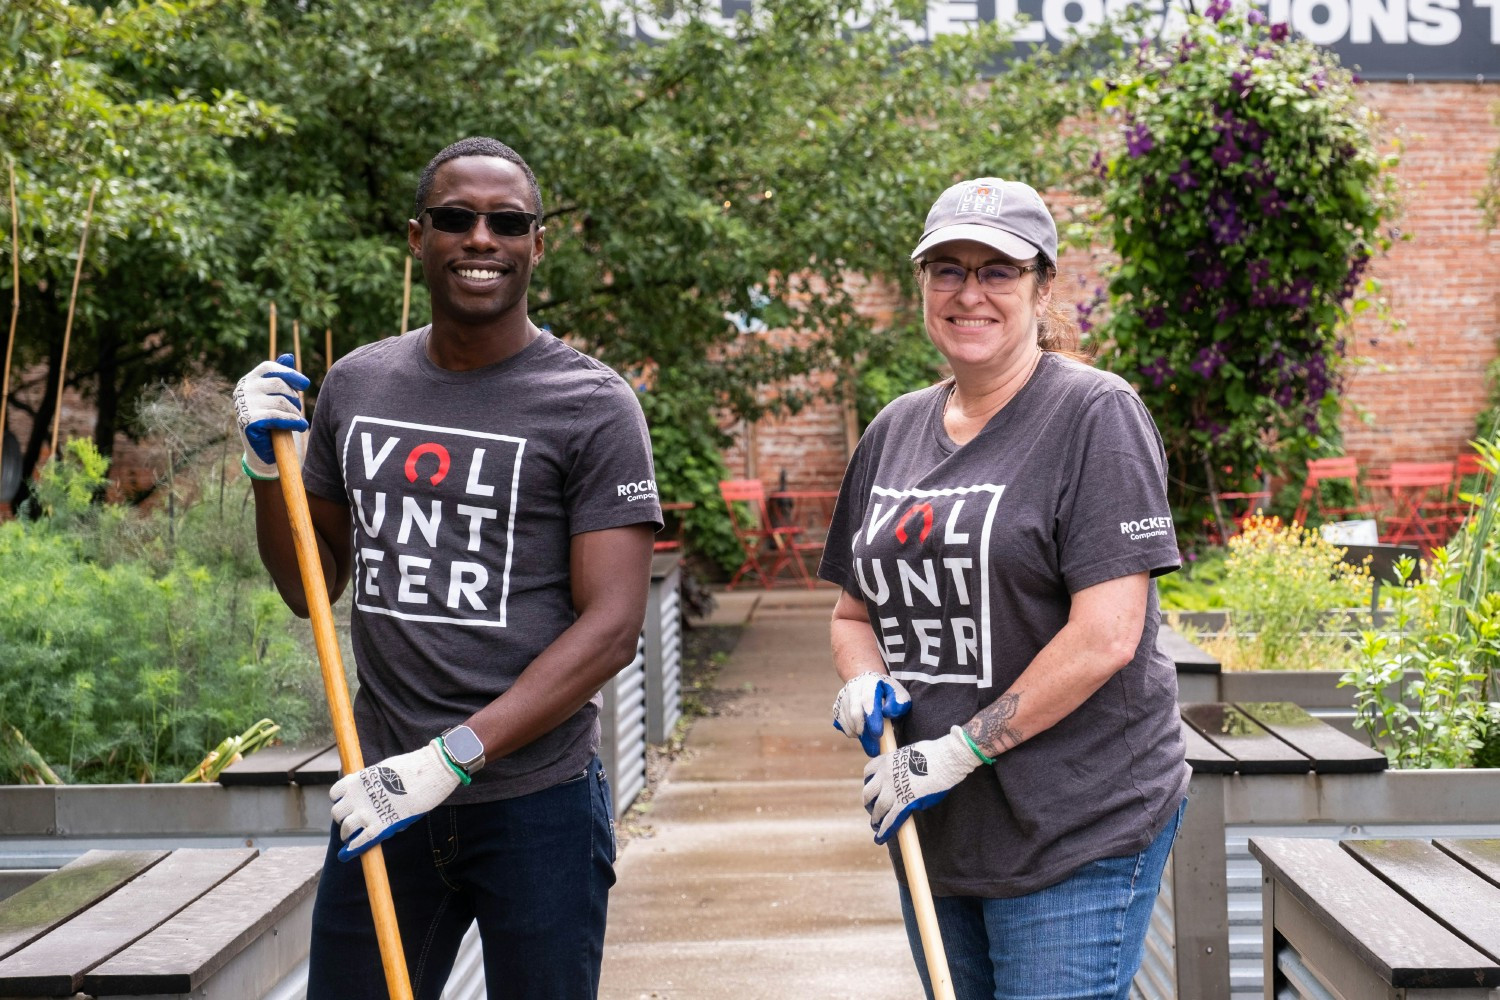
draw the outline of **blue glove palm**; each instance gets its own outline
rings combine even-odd
[[[834,727],[848,736],[858,738],[867,756],[873,757],[879,754],[879,742],[884,730],[884,719],[901,717],[911,710],[910,695],[898,681],[886,674],[867,672],[847,681],[834,702]]]
[[[293,368],[293,354],[283,354],[274,362],[263,362],[239,380],[233,394],[237,424],[246,448],[245,463],[253,475],[263,479],[273,479],[278,477],[271,437],[272,430],[306,431],[309,425],[302,415],[301,403],[297,393],[310,387],[310,380]]]

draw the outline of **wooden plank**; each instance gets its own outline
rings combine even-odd
[[[1378,874],[1404,896],[1500,965],[1500,889],[1425,840],[1359,840],[1343,842],[1344,849]]]
[[[1221,664],[1219,660],[1188,640],[1168,625],[1163,624],[1159,627],[1156,643],[1158,650],[1172,659],[1177,670],[1184,673],[1194,673],[1217,674],[1221,672]]]
[[[323,743],[314,746],[278,746],[262,749],[224,769],[217,780],[225,786],[275,786],[293,784],[296,770],[328,750],[329,744]]]
[[[293,777],[297,785],[331,785],[337,781],[341,775],[341,765],[336,745],[329,748],[302,765],[294,772]]]
[[[109,894],[167,856],[167,851],[114,851],[92,850],[42,879],[0,902],[0,958],[18,950]]]
[[[1215,746],[1238,762],[1237,772],[1246,774],[1305,773],[1311,770],[1311,759],[1276,737],[1231,704],[1215,703],[1199,703],[1180,706],[1182,718]]]
[[[258,852],[252,848],[235,849],[179,849],[106,898],[0,962],[0,996],[70,996],[78,991],[84,973],[153,929],[249,862]]]
[[[1253,838],[1249,844],[1251,853],[1260,860],[1264,872],[1284,887],[1345,947],[1395,989],[1500,986],[1500,965],[1468,944],[1409,901],[1339,846],[1337,841],[1304,838]],[[1308,955],[1309,965],[1316,966],[1319,956]]]
[[[1187,762],[1196,773],[1219,774],[1235,773],[1239,763],[1220,750],[1201,735],[1189,723],[1183,722],[1182,733],[1185,745]]]
[[[1500,887],[1500,839],[1465,838],[1461,839],[1442,838],[1432,841],[1436,846],[1495,885]]]
[[[89,995],[187,994],[197,988],[299,904],[316,889],[326,851],[324,847],[280,848],[266,852],[156,929],[84,976],[82,990]]]
[[[1314,773],[1369,773],[1386,770],[1389,762],[1385,754],[1350,737],[1311,715],[1304,708],[1289,702],[1241,702],[1237,707],[1277,737],[1311,759]]]

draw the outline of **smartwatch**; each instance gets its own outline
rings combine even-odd
[[[442,746],[449,759],[468,775],[472,776],[486,764],[483,743],[468,725],[459,725],[444,732],[440,737]]]

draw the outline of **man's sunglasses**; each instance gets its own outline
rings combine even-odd
[[[533,213],[511,210],[480,212],[465,208],[453,206],[426,207],[422,213],[430,217],[433,228],[444,233],[465,234],[472,230],[478,217],[484,216],[487,226],[492,234],[505,237],[519,237],[529,234],[537,218]]]

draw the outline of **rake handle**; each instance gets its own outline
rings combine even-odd
[[[354,774],[363,768],[362,754],[353,718],[341,655],[293,435],[290,431],[272,431],[272,442],[301,575],[332,723],[344,774]],[[394,1000],[412,1000],[412,992],[381,845],[377,844],[362,853],[361,859],[389,996]]]
[[[930,980],[935,1000],[956,1000],[943,944],[914,819],[910,815],[897,830],[897,837]],[[880,739],[880,749],[883,754],[891,754],[898,748],[890,720],[886,720]]]

